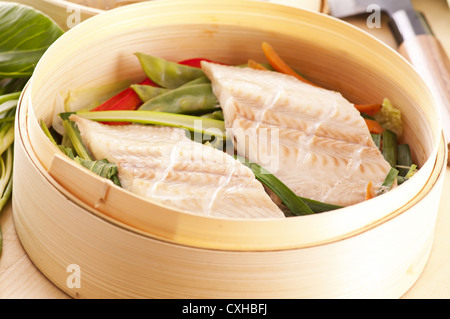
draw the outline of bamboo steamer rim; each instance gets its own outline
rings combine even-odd
[[[80,10],[84,13],[95,15],[103,12],[106,10],[108,10],[123,6],[143,2],[154,1],[156,0],[42,0],[52,5],[68,8],[70,7],[74,7]],[[306,1],[299,1],[295,0],[287,1],[265,0],[256,0],[263,2],[278,2],[292,6],[297,7],[301,7],[306,4]],[[317,11],[325,13],[328,11],[328,8],[326,0],[317,0]]]
[[[397,188],[380,197],[339,210],[315,215],[296,217],[279,220],[224,220],[183,213],[166,208],[171,218],[178,224],[157,234],[158,226],[145,225],[149,228],[145,229],[138,225],[112,219],[104,213],[93,207],[88,207],[91,212],[120,226],[143,235],[177,244],[210,249],[229,250],[277,250],[292,249],[320,245],[354,236],[377,226],[403,213],[427,194],[433,188],[438,176],[442,173],[443,158],[440,137],[441,130],[438,125],[433,132],[436,142],[430,155],[423,167],[417,174],[424,180],[422,191],[408,199],[397,200],[401,190],[406,188]],[[165,16],[168,9],[181,5],[186,8],[201,8],[207,2],[200,0],[177,1],[173,0],[135,4],[104,13],[88,20],[70,30],[52,46],[53,50],[48,50],[38,65],[28,88],[29,93],[29,105],[32,106],[31,101],[33,85],[38,79],[41,67],[46,60],[51,60],[57,49],[66,46],[65,39],[98,26],[102,22],[112,21],[120,15],[128,16],[148,7]],[[231,14],[239,14],[243,8],[255,15],[270,14],[274,9],[283,16],[276,19],[292,21],[304,18],[307,24],[316,19],[324,19],[338,30],[343,28],[348,32],[360,36],[362,31],[339,20],[304,10],[282,7],[268,3],[255,3],[244,1],[228,0],[230,1],[215,1],[212,10],[222,18],[226,13],[233,17],[231,23],[240,19]],[[325,238],[303,239],[295,230],[302,229],[301,225],[312,221],[318,225],[324,219],[343,220],[349,223],[339,233],[330,228],[330,235]],[[369,41],[384,47],[385,60],[394,59],[405,68],[410,68],[409,64],[395,52],[383,44],[378,39],[365,35]],[[387,201],[397,202],[396,206],[388,213],[372,212],[374,216],[368,218],[357,216],[375,206],[383,207],[382,202]],[[33,121],[27,123],[29,132],[21,132],[24,136],[31,132],[30,125],[36,125],[37,119],[32,107],[28,107],[27,117],[21,116],[21,120]],[[48,172],[48,168],[42,163],[41,171],[45,179],[57,186],[59,185]],[[65,194],[72,200],[77,201],[72,194]],[[91,173],[88,178],[101,180]],[[416,73],[414,80],[423,82]],[[32,132],[40,134],[41,139],[45,138],[42,132]],[[205,14],[202,10],[198,10],[197,15]],[[199,228],[207,231],[199,234]],[[116,25],[111,25],[111,30],[115,30]],[[223,12],[224,8],[229,8],[229,12]],[[272,232],[278,236],[268,236]],[[39,153],[38,149],[29,151]],[[134,198],[138,201],[144,199]],[[32,142],[28,143],[33,147]],[[212,18],[207,16],[207,20]]]

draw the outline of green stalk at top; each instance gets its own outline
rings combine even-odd
[[[80,116],[91,120],[103,122],[127,122],[143,124],[162,125],[183,128],[193,132],[203,133],[203,134],[221,138],[225,140],[227,137],[224,122],[219,120],[190,115],[150,111],[105,111],[87,112],[83,111],[74,113]]]
[[[305,215],[314,214],[314,211],[307,205],[303,199],[298,196],[289,188],[277,178],[265,169],[257,164],[255,163],[251,163],[246,159],[236,155],[236,159],[251,169],[257,179],[263,184],[272,190],[282,201],[285,205],[289,208],[293,215]]]

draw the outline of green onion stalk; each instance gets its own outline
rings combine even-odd
[[[0,95],[0,213],[3,211],[11,196],[12,192],[13,155],[14,133],[14,123],[16,110],[19,96],[20,96],[21,92],[14,92]],[[1,255],[3,239],[2,232],[0,226],[0,253]]]

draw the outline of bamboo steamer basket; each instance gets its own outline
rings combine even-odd
[[[56,285],[72,297],[81,298],[398,298],[410,288],[421,274],[430,253],[447,157],[435,101],[423,81],[406,60],[375,38],[344,22],[315,12],[267,3],[240,1],[167,0],[135,4],[102,13],[73,28],[56,41],[42,58],[19,103],[16,129],[13,214],[18,236],[32,261]],[[127,79],[135,81],[144,76],[133,53],[139,51],[174,60],[201,56],[227,63],[242,64],[250,57],[262,61],[263,57],[260,47],[262,40],[271,43],[292,66],[320,85],[339,91],[356,104],[377,101],[387,97],[402,110],[405,127],[404,140],[412,146],[414,160],[421,168],[411,180],[383,195],[353,206],[326,213],[275,220],[242,220],[209,218],[177,211],[131,194],[85,170],[63,156],[45,136],[38,123],[42,120],[50,126],[59,94],[77,87],[94,87]],[[80,268],[80,286],[70,285],[68,268],[71,264]]]

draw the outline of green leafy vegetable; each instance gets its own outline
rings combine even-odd
[[[0,95],[3,95],[8,93],[9,92],[20,92],[26,84],[29,81],[30,77],[23,77],[21,78],[7,78],[0,81]]]
[[[400,110],[395,107],[390,101],[389,99],[385,98],[383,101],[380,111],[373,115],[373,117],[383,128],[391,131],[395,133],[397,137],[401,137],[403,133],[403,123],[401,114]]]
[[[31,7],[12,2],[0,2],[0,169],[0,213],[12,195],[12,188],[14,133],[14,122],[17,105],[21,92],[32,75],[39,60],[51,44],[64,33],[62,29],[48,17]],[[1,254],[3,240],[0,228],[0,252]]]
[[[1,212],[11,197],[12,191],[13,158],[14,126],[14,117],[17,102],[8,110],[3,112],[0,116],[0,212]],[[0,253],[1,255],[3,239],[0,228]]]
[[[7,102],[14,101],[18,102],[17,101],[19,98],[21,94],[21,92],[19,91],[17,92],[7,93],[1,96],[0,97],[0,106]],[[1,106],[0,108],[1,110]]]
[[[31,76],[38,61],[52,43],[63,34],[62,29],[49,18],[40,12],[28,6],[22,5],[16,3],[0,2],[0,78],[18,78]]]
[[[4,153],[0,157],[0,165],[1,169],[0,180],[0,206],[3,210],[3,208],[9,200],[11,196],[12,192],[12,185],[13,181],[12,177],[13,169],[13,145],[10,145]],[[2,251],[3,238],[1,228],[0,229],[0,256]]]
[[[63,153],[87,169],[100,176],[110,180],[116,185],[121,186],[118,176],[118,169],[116,165],[107,161],[106,159],[98,160],[93,160],[81,141],[77,127],[68,117],[68,113],[62,114],[63,122],[71,143],[77,151],[75,151],[70,147],[64,145],[58,144],[43,121],[41,121],[40,125],[43,131],[53,144],[57,146]]]
[[[116,185],[121,186],[118,176],[118,169],[116,165],[107,161],[106,159],[98,160],[94,161],[90,160],[86,160],[79,157],[75,157],[75,161],[80,164],[94,173],[109,180],[113,181]]]
[[[65,129],[65,133],[66,133],[76,153],[79,156],[83,159],[88,160],[92,160],[92,159],[88,151],[85,147],[81,141],[80,134],[79,130],[73,122],[69,120],[69,114],[71,113],[61,113],[60,116],[61,117],[63,121],[63,125]]]
[[[306,203],[303,199],[298,196],[289,188],[277,178],[265,169],[257,164],[249,162],[248,160],[239,156],[235,156],[239,161],[251,169],[257,179],[263,184],[272,190],[282,201],[285,205],[289,208],[293,215],[303,215],[314,214],[314,212]]]

